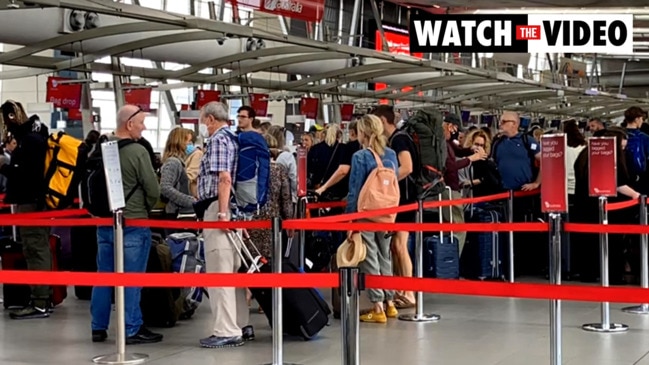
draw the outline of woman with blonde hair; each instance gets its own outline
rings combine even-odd
[[[344,156],[345,148],[341,141],[343,133],[338,124],[328,124],[326,130],[324,140],[312,147],[308,154],[307,169],[309,185],[308,189],[318,189],[326,183],[337,170],[342,161]],[[343,199],[347,192],[347,188],[339,183],[327,189],[327,197],[323,200],[330,201],[338,201]]]
[[[274,125],[268,129],[267,134],[273,137],[276,143],[275,151],[271,150],[271,154],[275,152],[276,156],[275,159],[278,164],[285,167],[288,174],[289,183],[290,183],[291,196],[293,203],[297,203],[297,165],[296,160],[293,156],[293,154],[287,151],[285,139],[285,129],[280,126]]]
[[[195,198],[190,195],[189,184],[189,180],[185,170],[185,163],[187,147],[190,142],[192,137],[190,132],[186,129],[180,128],[176,128],[170,132],[163,152],[160,183],[161,193],[161,200],[166,203],[165,210],[165,216],[170,219],[176,219],[179,214],[183,214],[193,213],[193,205]]]
[[[195,132],[189,129],[188,132],[191,136],[191,141],[187,145],[186,149],[185,170],[189,180],[189,189],[190,193],[193,197],[198,198],[198,177],[200,168],[200,164],[203,154],[202,147]]]
[[[471,196],[475,197],[496,194],[502,190],[500,176],[497,168],[495,164],[492,160],[479,160],[471,163],[465,170],[465,178],[463,181],[464,188],[470,189]],[[488,156],[491,151],[491,139],[487,133],[481,129],[476,129],[469,133],[465,138],[463,147],[470,148],[474,150],[483,149]]]
[[[357,212],[359,194],[369,175],[377,166],[377,156],[382,162],[384,167],[393,169],[396,177],[398,173],[398,163],[396,153],[391,149],[387,147],[387,139],[384,134],[382,121],[375,115],[365,115],[357,122],[358,140],[363,148],[353,154],[351,166],[346,212],[351,213]],[[372,275],[392,276],[392,267],[390,245],[390,239],[386,237],[386,232],[369,232],[359,232],[367,249],[365,260],[359,264],[361,272]],[[374,323],[386,323],[388,318],[397,318],[398,312],[393,301],[395,291],[378,289],[367,290],[370,301],[374,304],[374,309],[360,316],[360,321]],[[383,302],[387,302],[387,309],[383,307]]]

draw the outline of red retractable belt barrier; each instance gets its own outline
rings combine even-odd
[[[624,209],[640,204],[640,200],[641,199],[638,198],[630,200],[614,203],[607,203],[606,206],[606,210],[608,211],[612,211]]]

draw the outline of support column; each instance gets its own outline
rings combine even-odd
[[[122,87],[122,77],[114,74],[113,77],[113,87],[114,91],[115,99],[116,110],[119,110],[125,104],[124,95]],[[112,68],[122,71],[121,61],[120,61],[119,57],[111,57]]]

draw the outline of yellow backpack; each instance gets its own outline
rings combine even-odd
[[[50,209],[64,209],[73,204],[74,200],[78,195],[78,188],[84,174],[89,150],[88,146],[84,142],[61,131],[50,135],[48,139],[48,148],[45,163],[45,177],[47,188],[45,202]]]

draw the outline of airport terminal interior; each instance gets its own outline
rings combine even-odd
[[[510,207],[506,197],[483,205],[471,203],[447,209],[465,223],[548,222],[536,193],[520,198],[513,190],[538,190],[541,183],[532,179],[513,187],[493,152],[510,122],[523,146],[522,159],[532,164],[529,178],[542,178],[538,171],[543,133],[567,138],[566,149],[576,149],[564,176],[569,222],[598,224],[597,197],[582,203],[577,194],[588,196],[588,161],[578,164],[590,137],[611,137],[616,156],[609,175],[617,178],[611,202],[618,203],[626,197],[638,203],[609,213],[610,223],[647,225],[645,198],[649,192],[649,177],[629,178],[634,165],[618,162],[631,151],[633,128],[646,132],[649,103],[649,7],[646,1],[439,0],[0,0],[0,86],[2,151],[9,165],[11,151],[22,146],[10,133],[11,118],[36,115],[51,133],[63,132],[87,144],[91,134],[109,135],[143,115],[139,138],[146,140],[159,179],[177,130],[183,130],[181,154],[189,156],[215,132],[204,130],[209,108],[224,108],[223,122],[232,132],[257,129],[274,148],[297,158],[297,173],[282,168],[279,179],[305,172],[309,191],[318,191],[319,202],[296,195],[294,182],[284,182],[290,202],[278,205],[266,218],[282,215],[282,219],[342,215],[342,205],[309,209],[307,204],[346,200],[348,185],[343,197],[325,201],[325,185],[349,184],[357,154],[337,158],[335,146],[352,144],[376,120],[382,129],[401,127],[431,110],[441,118],[449,151],[462,144],[471,152],[452,161],[455,177],[444,179],[450,189],[438,191],[440,199],[467,199],[511,191],[516,197]],[[387,323],[372,323],[372,316],[360,315],[359,361],[366,364],[541,365],[649,365],[649,305],[638,315],[621,309],[643,303],[613,303],[606,309],[611,325],[625,324],[623,331],[585,331],[582,325],[601,322],[603,307],[598,301],[562,301],[560,356],[550,350],[558,335],[550,327],[553,304],[549,300],[423,293],[423,312],[441,315],[440,321],[421,323],[388,317]],[[631,14],[633,47],[630,53],[435,53],[410,51],[410,17],[419,16],[543,14],[600,14],[610,21],[617,14]],[[113,306],[108,338],[95,341],[88,291],[82,295],[70,284],[62,301],[39,318],[16,320],[16,308],[6,308],[16,292],[5,289],[0,297],[5,306],[0,316],[0,365],[58,364],[92,364],[95,357],[116,352],[116,311]],[[259,302],[247,303],[255,339],[238,348],[203,348],[213,325],[210,300],[205,294],[190,319],[181,319],[170,329],[144,323],[151,331],[164,335],[163,341],[126,346],[126,352],[147,354],[149,364],[274,364],[273,332]],[[447,277],[459,283],[486,279],[485,283],[547,283],[553,274],[549,259],[549,232],[517,232],[511,236],[515,251],[515,270],[510,267],[509,234],[504,232],[460,232],[455,274]],[[331,312],[327,324],[310,340],[284,335],[282,362],[309,365],[358,364],[343,357],[343,325]],[[647,238],[637,234],[610,234],[609,285],[632,289],[649,288]],[[561,233],[562,284],[601,286],[599,234]],[[51,227],[59,239],[56,254],[60,271],[97,271],[97,232],[79,236],[71,227]],[[306,246],[306,259],[322,272],[335,271],[336,249],[345,236],[295,232],[294,247]],[[2,271],[16,269],[8,258],[21,254],[15,228],[4,221],[21,202],[1,201],[10,194],[11,177],[0,181],[0,252]],[[482,240],[489,240],[488,275],[475,274],[477,260],[465,259]],[[375,240],[402,244],[401,258],[414,259],[415,237],[398,233]],[[476,177],[478,161],[493,163],[499,189],[489,190],[485,179]],[[398,292],[394,298],[400,315],[417,313],[412,293]],[[180,219],[180,209],[169,213],[170,199],[148,210],[151,219]],[[323,264],[314,243],[330,243],[336,244]],[[320,288],[326,303],[336,312],[331,288]],[[423,220],[435,223],[448,217],[438,210]],[[390,254],[395,276],[408,270],[396,264],[397,253]],[[360,309],[373,308],[366,291],[362,291]],[[396,217],[398,222],[415,223],[415,213]],[[476,219],[473,212],[490,210],[487,220]],[[422,260],[433,260],[434,249],[425,248]],[[649,164],[649,135],[646,139],[644,170]],[[311,155],[320,144],[330,157]],[[39,309],[33,293],[25,308]],[[184,195],[194,203],[197,194],[188,190]],[[301,167],[300,156],[314,164]],[[325,231],[323,220],[312,231]],[[19,108],[6,112],[7,101]],[[290,255],[300,261],[300,251]]]

